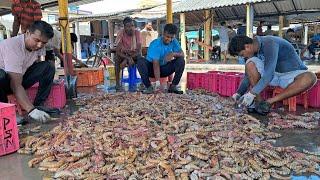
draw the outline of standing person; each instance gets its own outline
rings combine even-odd
[[[45,60],[50,62],[54,67],[55,65],[55,56],[56,56],[62,61],[63,61],[63,57],[61,53],[60,54],[61,44],[61,33],[57,30],[54,29],[53,31],[54,33],[53,39],[52,37],[45,46],[46,53],[45,58]]]
[[[51,109],[44,107],[44,103],[49,95],[53,82],[55,72],[54,68],[48,61],[36,62],[39,58],[40,53],[44,51],[43,49],[45,45],[54,35],[52,27],[47,23],[43,21],[35,21],[28,29],[26,33],[3,41],[0,44],[0,102],[8,102],[7,95],[12,94],[13,93],[21,107],[28,112],[28,116],[40,122],[45,122],[51,118],[46,112],[57,112],[57,109]],[[37,82],[39,82],[39,88],[33,104],[29,99],[25,90]]]
[[[262,27],[264,22],[262,21],[260,21],[259,26],[257,28],[257,35],[259,36],[263,36],[264,35]]]
[[[289,28],[286,32],[285,37],[284,35],[284,39],[291,43],[296,43],[294,37],[295,39],[294,35],[295,37],[295,31],[291,28]]]
[[[228,33],[229,41],[230,43],[231,39],[237,35],[236,32],[232,27],[233,26],[228,26]]]
[[[237,91],[232,97],[236,100],[240,99],[241,103],[248,107],[248,109],[254,110],[261,114],[265,115],[270,112],[270,109],[273,104],[301,93],[307,90],[313,86],[317,79],[314,73],[307,71],[307,68],[300,59],[292,45],[287,41],[281,38],[273,36],[257,36],[253,39],[246,36],[237,36],[232,39],[229,48],[230,55],[237,55],[246,58],[245,73],[246,74]],[[275,86],[279,86],[285,90],[283,92],[265,101],[263,101],[259,95],[267,85]]]
[[[152,41],[149,47],[146,58],[142,57],[138,59],[137,66],[142,79],[142,81],[146,88],[143,93],[149,94],[154,92],[154,89],[150,82],[149,77],[152,77],[156,79],[156,89],[160,88],[160,77],[166,77],[174,73],[175,73],[172,83],[168,89],[168,93],[172,93],[180,94],[184,93],[176,88],[179,83],[183,73],[185,65],[184,54],[179,43],[175,37],[177,33],[177,27],[172,24],[166,24],[162,36]]]
[[[151,21],[146,23],[144,29],[142,29],[141,34],[142,53],[143,56],[145,56],[147,52],[147,50],[150,44],[154,39],[158,38],[158,32],[153,30],[152,23]]]
[[[237,31],[237,35],[246,35],[246,26],[242,24],[243,23],[239,23],[238,26]],[[243,22],[245,24],[246,23],[244,19]]]
[[[42,17],[41,6],[37,1],[33,0],[13,0],[12,7],[12,14],[14,17],[13,27],[13,31],[12,36],[16,36],[18,33],[21,25],[21,33],[25,33],[29,26],[35,21],[39,21]]]
[[[220,41],[220,48],[223,55],[223,63],[226,63],[227,61],[227,55],[229,40],[228,32],[229,32],[228,28],[226,26],[226,22],[221,22],[220,25],[222,25],[218,28]]]
[[[129,17],[125,17],[123,21],[124,29],[120,30],[117,35],[116,42],[115,40],[116,48],[115,66],[116,84],[116,88],[117,90],[121,89],[120,76],[120,72],[123,68],[127,66],[131,66],[135,64],[137,60],[141,55],[141,41],[140,32],[137,30],[135,28],[133,19]]]
[[[268,24],[267,29],[264,33],[265,36],[269,35],[272,36],[274,35],[274,32],[272,31],[272,27],[273,26],[269,25]]]

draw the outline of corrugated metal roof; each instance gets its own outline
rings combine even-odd
[[[320,0],[240,0],[236,1],[232,0],[218,0],[214,1],[210,0],[185,0],[178,4],[177,9],[173,9],[175,13],[180,12],[186,12],[186,17],[191,16],[190,14],[195,14],[203,16],[202,10],[207,9],[212,10],[212,14],[216,21],[231,20],[240,20],[246,18],[246,3],[253,3],[254,12],[254,16],[255,20],[261,18],[265,18],[276,17],[280,15],[300,14],[307,13],[320,12]]]
[[[126,16],[129,16],[136,12],[140,12],[142,10],[140,9],[130,9],[132,10],[119,11],[107,13],[99,14],[84,15],[75,17],[71,17],[70,19],[71,23],[73,21],[87,21],[98,20],[115,19],[120,19]]]
[[[272,0],[185,0],[181,2],[176,10],[174,10],[175,13],[182,12],[195,11],[200,10],[217,8],[229,6],[243,5],[247,3],[255,3],[271,1]]]
[[[130,16],[130,17],[135,18],[154,19],[163,18],[166,16],[166,4],[162,4],[153,8],[145,10],[143,10],[140,12],[135,13]],[[173,9],[177,9],[177,7],[180,2],[181,1],[174,1],[176,2],[172,2]]]

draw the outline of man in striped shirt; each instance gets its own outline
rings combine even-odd
[[[35,21],[39,21],[42,17],[41,6],[37,1],[33,0],[13,0],[12,7],[12,15],[14,16],[13,31],[12,36],[16,36],[18,33],[21,25],[21,33],[25,33],[29,26]]]

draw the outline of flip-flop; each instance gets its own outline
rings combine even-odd
[[[257,103],[255,108],[256,112],[260,114],[261,115],[265,116],[269,113],[271,108],[271,104],[265,101],[259,101],[261,102]]]

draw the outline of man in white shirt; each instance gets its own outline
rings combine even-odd
[[[50,63],[45,61],[41,62],[36,62],[42,54],[45,45],[53,36],[53,30],[50,24],[43,21],[35,21],[28,29],[26,33],[3,41],[0,44],[0,102],[8,102],[7,95],[13,93],[21,107],[28,112],[28,116],[31,118],[41,122],[45,122],[51,118],[44,110],[43,104],[49,95],[53,82],[55,71],[54,67],[50,65]],[[39,88],[33,104],[29,99],[25,90],[37,82],[39,82]]]

